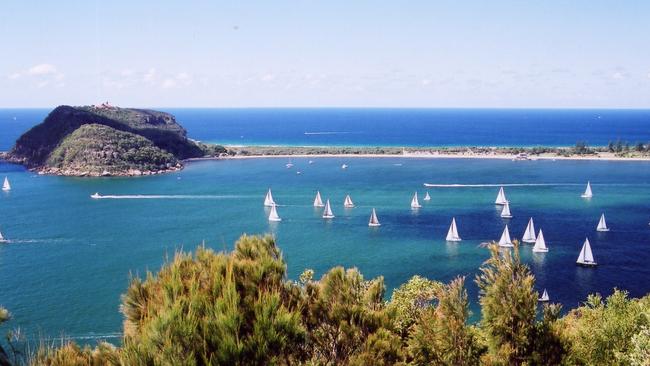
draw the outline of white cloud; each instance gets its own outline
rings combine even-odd
[[[274,80],[276,76],[274,75],[276,74],[266,74],[261,76],[260,80],[264,82],[269,82]]]
[[[155,81],[157,74],[156,70],[155,68],[151,68],[144,74],[143,79],[145,82],[152,83]]]
[[[423,86],[427,86],[431,84],[431,80],[429,79],[422,79],[421,81],[421,85]]]
[[[21,71],[13,73],[7,76],[11,80],[25,79],[27,81],[33,83],[32,85],[38,88],[43,88],[49,85],[54,85],[57,87],[61,87],[65,86],[64,80],[66,76],[56,68],[58,67],[48,63],[41,63],[43,64],[38,64]]]
[[[192,76],[189,74],[185,72],[180,72],[182,73],[177,74],[175,78],[177,81],[186,86],[191,84],[192,82]]]
[[[175,87],[177,84],[176,80],[171,78],[168,78],[164,80],[162,84],[162,88],[167,89],[169,89]]]
[[[27,70],[27,74],[35,76],[44,75],[59,74],[57,69],[54,65],[45,63],[41,64],[40,64],[33,66]]]
[[[615,79],[623,79],[624,77],[623,73],[619,72],[614,72],[616,73],[613,73],[612,77]]]

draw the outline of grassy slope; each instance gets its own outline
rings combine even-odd
[[[157,147],[149,140],[141,136],[132,133],[120,131],[107,126],[96,124],[88,124],[80,127],[66,137],[50,155],[47,161],[47,166],[67,170],[86,171],[90,173],[125,171],[130,169],[147,170],[157,170],[176,165],[178,161],[172,154]]]

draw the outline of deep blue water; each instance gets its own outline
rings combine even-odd
[[[168,109],[187,130],[190,137],[207,142],[243,145],[297,145],[414,146],[569,146],[584,140],[591,145],[604,145],[619,138],[631,142],[650,142],[650,110],[565,110],[489,109]],[[7,150],[20,134],[43,119],[50,110],[22,110],[0,109],[0,150]]]
[[[520,238],[530,216],[543,230],[551,252],[534,255],[527,244],[521,254],[536,275],[538,289],[547,288],[552,299],[571,309],[593,292],[610,293],[614,287],[628,290],[633,297],[650,293],[650,204],[650,162],[562,161],[543,160],[520,162],[487,159],[317,158],[311,165],[303,158],[292,159],[295,168],[286,170],[283,158],[194,162],[181,172],[154,177],[85,179],[35,175],[16,165],[0,163],[0,178],[8,176],[14,188],[8,193],[0,193],[0,231],[12,241],[0,247],[0,304],[10,310],[14,317],[0,332],[19,327],[28,335],[70,336],[86,342],[98,337],[119,337],[122,319],[118,310],[120,298],[128,283],[129,273],[142,273],[160,268],[164,256],[179,248],[192,249],[202,241],[216,250],[229,249],[240,233],[274,233],[288,263],[289,276],[294,279],[306,268],[314,268],[318,277],[334,265],[357,266],[367,278],[384,275],[388,291],[417,274],[445,282],[464,274],[476,314],[477,292],[472,280],[489,253],[479,243],[499,237],[505,223],[510,224],[512,237]],[[239,134],[233,122],[237,110],[219,111],[184,110],[175,113],[193,138],[222,141]],[[568,111],[584,118],[590,113],[604,116],[591,122],[603,127],[582,140],[613,135],[634,141],[648,139],[648,128],[643,128],[646,111]],[[514,219],[504,221],[493,203],[498,187],[428,189],[433,199],[416,212],[408,207],[414,190],[424,195],[424,183],[448,184],[544,183],[548,186],[521,185],[506,188]],[[272,111],[264,129],[299,130],[270,140],[298,143],[307,136],[320,136],[337,145],[349,135],[304,135],[303,131],[323,130],[317,122],[306,121],[297,127],[296,115],[313,115],[316,111]],[[48,111],[0,111],[0,142],[5,149],[21,132],[41,119]],[[590,238],[599,268],[585,269],[574,264],[585,236]],[[327,223],[311,205],[316,189],[332,201],[336,218]],[[272,187],[283,221],[270,225],[262,201],[267,188]],[[443,241],[452,216],[456,218],[463,241],[456,245]],[[95,192],[113,195],[159,195],[153,198],[91,200],[88,196]],[[377,144],[402,137],[403,128],[394,129],[394,137],[377,127]],[[605,234],[594,231],[601,212],[605,212],[611,231]],[[374,206],[383,225],[377,229],[368,229],[367,219]],[[592,182],[595,196],[590,201],[579,198],[588,179]],[[349,192],[358,207],[343,210],[342,200]],[[261,120],[263,110],[243,111],[238,120],[252,115]],[[339,124],[345,112],[328,109],[322,113],[338,115]],[[606,126],[599,120],[616,118],[619,124]],[[377,126],[387,126],[389,117],[383,116]],[[347,125],[350,131],[362,125],[358,121]],[[456,142],[449,131],[445,138],[448,144]],[[461,117],[478,113],[474,111],[460,111]],[[415,141],[422,136],[416,134],[403,141]],[[293,128],[280,123],[292,119]],[[526,111],[499,111],[524,115]],[[346,170],[339,169],[343,162],[351,166]],[[553,128],[563,130],[559,120]],[[554,140],[573,139],[557,135]],[[382,115],[377,111],[367,111],[371,115]],[[229,124],[208,121],[229,120]],[[530,112],[540,118],[543,112]],[[478,132],[465,128],[470,135]]]

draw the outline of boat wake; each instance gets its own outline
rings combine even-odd
[[[95,199],[236,199],[245,197],[246,196],[234,195],[98,195],[94,195],[90,198]]]
[[[499,184],[435,184],[425,183],[423,184],[425,187],[444,188],[469,188],[492,187],[514,187],[537,186],[576,186],[581,184],[573,183],[521,183]]]
[[[304,135],[335,135],[346,134],[350,134],[353,132],[341,131],[324,131],[320,132],[304,132]]]

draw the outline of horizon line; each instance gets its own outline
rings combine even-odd
[[[474,107],[444,107],[438,106],[434,107],[430,106],[407,106],[403,107],[395,106],[388,106],[384,107],[376,106],[126,106],[114,105],[120,108],[149,109],[204,109],[243,110],[248,109],[253,110],[274,109],[278,110],[283,109],[337,109],[341,110],[345,109],[388,110],[637,110],[641,111],[646,110],[650,110],[650,106],[644,107],[589,107],[583,106],[561,107]],[[28,107],[22,106],[0,106],[0,110],[25,109],[53,109],[65,105],[75,107],[87,106],[92,104],[80,105],[64,104],[60,104],[55,106],[32,106]]]

